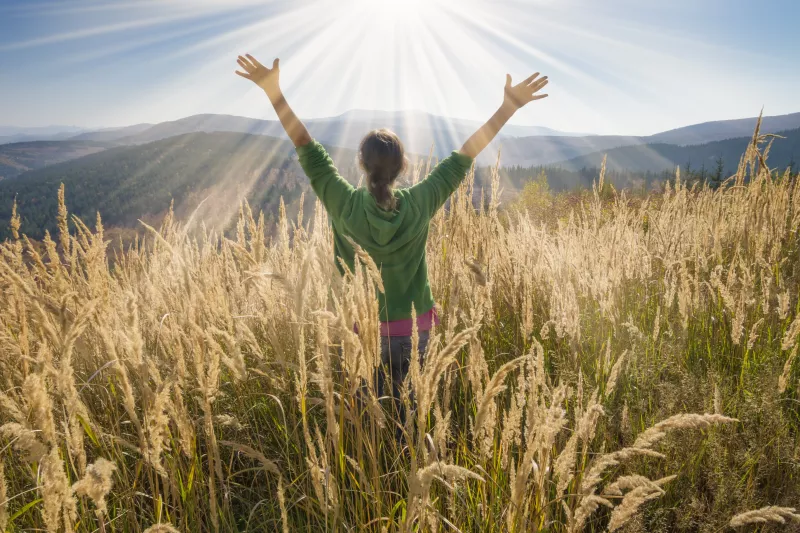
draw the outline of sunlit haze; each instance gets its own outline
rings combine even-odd
[[[58,2],[4,0],[0,6],[0,124],[22,126],[68,125],[98,127],[161,122],[200,113],[222,113],[274,120],[274,113],[259,89],[234,75],[236,55],[250,52],[265,63],[280,56],[283,92],[303,118],[335,116],[352,109],[419,110],[439,115],[475,120],[486,119],[500,102],[506,71],[519,81],[536,70],[550,76],[549,98],[518,113],[511,124],[544,126],[563,131],[595,133],[647,134],[700,122],[758,115],[762,107],[771,115],[800,111],[797,89],[800,83],[797,55],[800,39],[794,25],[800,13],[800,1],[678,0],[655,2],[628,0],[526,0],[493,2],[473,0],[334,0],[252,1],[247,0],[83,1]]]

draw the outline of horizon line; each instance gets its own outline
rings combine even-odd
[[[61,131],[54,131],[48,135],[55,135],[73,132],[77,134],[107,130],[113,130],[142,125],[154,126],[167,123],[176,122],[194,117],[205,116],[214,116],[240,118],[250,120],[269,122],[277,122],[278,118],[259,118],[248,116],[223,113],[197,113],[177,118],[153,122],[140,122],[116,126],[101,125],[95,126],[80,126],[72,124],[52,124],[41,126],[22,126],[10,124],[0,124],[0,128],[9,128],[38,130],[54,128],[66,128]],[[617,136],[644,137],[688,127],[696,126],[720,122],[757,119],[759,115],[750,115],[742,117],[726,118],[688,124],[674,128],[649,134],[575,132],[557,129],[549,126],[522,124],[509,124],[509,126],[520,128],[542,129],[571,136],[603,136],[608,135]],[[441,115],[415,108],[396,110],[357,108],[351,108],[337,115],[331,115],[316,117],[307,117],[302,120],[309,121],[331,120],[341,118],[351,113],[363,112],[367,113],[404,114],[420,114],[442,119],[468,123],[481,124],[480,120],[471,119]],[[800,114],[799,111],[774,115],[762,115],[762,119],[788,116]],[[9,137],[19,135],[36,135],[23,133],[13,133],[0,136],[1,137]]]

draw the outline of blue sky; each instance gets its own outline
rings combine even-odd
[[[800,111],[799,32],[800,0],[527,0],[505,1],[459,0],[148,0],[84,1],[0,0],[0,124],[21,126],[72,125],[87,127],[114,126],[170,120],[198,113],[224,113],[263,118],[276,118],[262,94],[234,75],[236,54],[249,52],[266,62],[279,55],[284,93],[301,117],[335,116],[350,109],[418,109],[441,115],[478,120],[488,118],[501,100],[505,72],[520,80],[537,69],[550,77],[549,98],[528,106],[512,122],[578,132],[647,134],[699,122],[757,115],[763,105],[767,116]]]

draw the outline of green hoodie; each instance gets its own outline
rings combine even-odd
[[[412,302],[418,316],[426,313],[435,305],[427,276],[426,247],[430,220],[463,180],[472,164],[472,158],[456,151],[439,163],[426,179],[409,188],[393,190],[398,205],[394,211],[387,211],[378,206],[370,192],[364,187],[356,189],[340,176],[331,158],[320,143],[313,141],[305,146],[296,147],[300,164],[310,180],[313,189],[327,210],[333,228],[335,258],[338,267],[340,256],[351,270],[354,265],[354,250],[345,237],[350,237],[370,255],[380,269],[385,292],[379,296],[381,321],[390,321],[411,318]]]

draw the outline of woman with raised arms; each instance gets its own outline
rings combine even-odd
[[[351,270],[354,264],[354,250],[347,238],[351,239],[370,255],[380,270],[385,293],[379,294],[382,344],[382,363],[391,380],[392,396],[398,401],[402,384],[408,371],[411,354],[412,305],[417,314],[420,355],[425,352],[430,328],[438,322],[426,265],[426,247],[430,220],[462,182],[476,157],[493,139],[515,112],[528,103],[548,96],[538,93],[549,81],[535,73],[518,85],[512,85],[511,76],[507,74],[503,101],[492,117],[469,138],[460,149],[441,161],[425,179],[409,188],[394,188],[394,182],[406,168],[407,163],[402,142],[394,133],[386,129],[371,131],[362,139],[359,150],[359,162],[366,175],[366,186],[356,189],[341,177],[329,155],[320,143],[314,140],[287,102],[280,88],[278,58],[269,69],[249,54],[236,59],[242,70],[235,73],[257,84],[269,98],[287,134],[296,147],[300,163],[329,215],[333,230],[335,259],[341,258]],[[382,395],[384,378],[379,377],[375,389]]]

